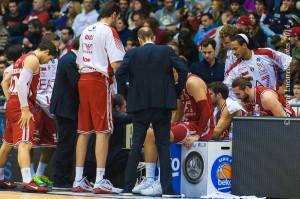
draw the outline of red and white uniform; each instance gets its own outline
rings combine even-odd
[[[206,95],[208,103],[207,107],[203,107],[202,106],[203,110],[199,110],[197,103],[193,97],[188,94],[187,89],[185,86],[181,98],[181,104],[183,108],[184,111],[182,120],[183,121],[172,124],[171,130],[174,136],[174,138],[178,137],[182,138],[181,141],[184,141],[184,138],[188,136],[190,134],[197,134],[200,136],[199,140],[207,140],[211,139],[215,125],[214,126],[213,108],[210,95],[208,89]],[[207,111],[209,115],[209,119],[208,119],[205,124],[201,124],[201,118],[204,116],[200,114],[204,109],[207,114]],[[188,78],[192,76],[200,78],[198,76],[194,75],[189,75],[189,77]],[[202,129],[201,130],[201,126],[206,126]],[[176,138],[175,141],[176,143]]]
[[[245,106],[249,114],[253,113],[255,105],[258,104],[260,109],[260,115],[263,116],[273,116],[272,112],[265,110],[262,105],[261,101],[261,97],[265,91],[271,91],[275,93],[278,97],[279,102],[281,103],[286,113],[286,116],[289,117],[295,117],[295,113],[291,106],[289,106],[288,102],[285,98],[285,97],[281,95],[276,91],[273,89],[267,87],[259,86],[257,87],[255,87],[255,99],[254,103],[252,102],[247,102],[246,101]]]
[[[273,88],[275,91],[277,86],[277,77],[275,69],[276,65],[280,68],[285,71],[288,67],[292,61],[292,57],[278,51],[273,50],[268,48],[260,48],[252,52],[252,56],[249,60],[245,60],[239,59],[233,64],[229,68],[225,73],[224,83],[231,89],[231,85],[233,81],[236,77],[242,76],[247,77],[245,76],[250,76],[254,79],[251,81],[253,86],[263,86]],[[232,95],[232,92],[229,93]]]
[[[230,98],[227,98],[225,102],[224,107],[222,107],[222,109],[217,108],[219,107],[215,107],[214,112],[214,119],[216,126],[221,116],[221,114],[224,110],[225,109],[229,110],[228,111],[231,115],[238,111],[242,111],[243,114],[241,115],[246,115],[246,111],[247,112],[237,101]],[[233,124],[231,121],[231,124],[220,136],[221,139],[223,139],[227,140],[232,138],[232,130]]]
[[[82,33],[80,39],[80,45],[76,62],[79,67],[80,78],[78,84],[80,105],[79,103],[78,126],[78,133],[87,133],[93,131],[97,133],[102,132],[112,132],[113,128],[112,120],[111,91],[110,87],[113,79],[113,71],[109,64],[119,61],[122,61],[125,53],[122,43],[115,29],[104,23],[98,22],[86,28]]]
[[[21,109],[16,86],[21,72],[24,66],[24,62],[25,58],[29,55],[35,55],[32,53],[27,53],[29,54],[22,55],[15,63],[13,67],[11,82],[10,83],[9,92],[11,96],[7,102],[6,107],[6,127],[3,139],[7,144],[17,145],[21,142],[27,142],[33,145],[35,144],[34,137],[34,133],[36,133],[36,124],[34,120],[30,120],[28,128],[21,129],[18,123],[21,116]],[[29,109],[35,118],[35,111],[34,109],[36,97],[38,82],[39,84],[39,73],[35,73],[29,85],[28,100]]]
[[[59,60],[55,59],[50,61],[46,64],[40,65],[40,79],[37,92],[37,98],[36,98],[38,106],[37,107],[37,119],[36,117],[37,124],[37,128],[39,132],[36,139],[37,143],[36,144],[40,146],[55,146],[57,141],[56,128],[55,122],[52,115],[49,110],[50,102],[52,94],[54,84],[55,80],[58,61]]]
[[[227,50],[226,54],[225,67],[225,71],[224,69],[225,75],[226,77],[226,72],[230,67],[230,66],[236,62],[237,61],[237,57],[234,55],[232,50]]]

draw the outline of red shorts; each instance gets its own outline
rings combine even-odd
[[[6,128],[3,137],[3,141],[7,143],[8,144],[17,146],[21,142],[25,142],[30,143],[33,147],[36,143],[33,135],[37,133],[36,128],[36,122],[32,120],[30,120],[29,125],[27,128],[22,129],[18,123],[19,120],[21,116],[21,113],[20,104],[17,96],[11,96],[6,105]],[[33,107],[33,106],[29,101],[29,108],[31,112],[34,116],[35,119],[36,117],[35,111]]]
[[[38,134],[35,135],[36,143],[37,146],[54,147],[57,143],[57,134],[56,127],[54,119],[50,118],[42,108],[38,107],[37,106],[37,111],[35,121],[36,119],[36,129],[38,130]]]
[[[78,119],[78,133],[89,133],[93,132],[98,133],[111,133],[113,130],[112,112],[111,97],[110,86],[108,80],[108,78],[97,72],[93,72],[91,73],[86,73],[80,74],[80,78],[78,83],[79,97],[80,102],[79,106]]]

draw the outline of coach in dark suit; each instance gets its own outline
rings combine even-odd
[[[76,63],[76,50],[78,50],[78,39],[76,39],[73,45],[73,49],[61,58],[58,62],[56,77],[53,90],[50,106],[50,112],[55,115],[56,119],[58,135],[58,140],[55,154],[53,174],[54,186],[60,188],[71,188],[73,179],[72,178],[72,174],[74,151],[76,144],[77,119],[79,99],[78,94],[78,85],[79,75]]]
[[[131,193],[136,181],[137,166],[139,162],[140,153],[145,139],[146,132],[151,123],[155,133],[155,136],[160,160],[161,174],[161,182],[163,194],[169,194],[173,192],[171,186],[171,169],[170,154],[169,150],[171,110],[176,109],[176,96],[179,96],[184,86],[188,70],[186,66],[169,46],[158,46],[153,43],[154,38],[152,30],[147,27],[143,27],[138,32],[138,37],[141,47],[135,48],[128,51],[125,56],[122,64],[116,72],[117,81],[119,86],[125,86],[126,75],[129,75],[129,86],[127,104],[127,112],[132,113],[133,123],[133,143],[126,167],[124,194]],[[173,66],[179,74],[178,84],[175,86],[173,74]]]

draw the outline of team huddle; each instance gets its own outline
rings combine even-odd
[[[178,99],[177,109],[172,112],[170,135],[170,141],[190,148],[195,141],[222,140],[230,140],[232,136],[232,121],[234,116],[243,116],[256,114],[266,116],[294,117],[295,113],[286,100],[277,90],[277,76],[275,67],[280,67],[284,72],[289,67],[293,67],[293,62],[291,57],[280,52],[265,48],[252,50],[250,40],[246,34],[236,34],[231,40],[232,50],[230,56],[234,57],[225,70],[224,82],[215,82],[208,84],[200,77],[191,73],[187,73],[186,80],[181,94]],[[0,188],[16,188],[16,184],[4,179],[4,166],[9,153],[14,147],[18,147],[18,161],[23,179],[22,188],[28,191],[39,192],[47,192],[53,183],[44,175],[45,168],[51,159],[57,140],[55,117],[50,111],[51,98],[54,87],[59,56],[55,45],[48,38],[43,38],[37,49],[20,57],[8,70],[3,80],[2,85],[7,100],[6,107],[6,127],[0,152]],[[118,17],[116,5],[110,5],[102,10],[100,21],[86,28],[82,33],[79,41],[80,45],[77,56],[78,71],[80,75],[78,83],[79,102],[78,119],[78,136],[76,148],[76,160],[75,177],[72,192],[120,193],[121,189],[115,188],[105,177],[105,167],[110,134],[113,130],[112,105],[112,95],[116,94],[116,88],[117,82],[114,75],[121,63],[129,60],[124,59],[125,51],[117,33],[112,26]],[[151,166],[146,167],[147,178],[134,188],[131,192],[147,195],[158,195],[162,192],[159,180],[155,180],[155,163],[158,157],[157,151],[152,149],[156,146],[153,130],[149,127],[144,144],[145,161]],[[96,144],[95,148],[97,168],[95,182],[93,186],[87,183],[83,175],[83,171],[88,141],[92,132],[96,134]],[[38,167],[35,172],[32,165],[31,149],[37,147],[43,147]],[[140,30],[149,33],[148,39],[153,39],[153,34],[147,27]],[[155,185],[158,193],[149,192],[148,188]],[[175,69],[174,74],[175,83],[178,75]]]

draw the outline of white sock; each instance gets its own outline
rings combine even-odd
[[[0,168],[0,180],[4,180],[4,168]]]
[[[146,178],[153,178],[154,180],[155,175],[156,163],[151,162],[147,162],[145,163],[146,171]]]
[[[97,168],[96,171],[96,177],[95,184],[101,181],[102,180],[105,173],[105,168]]]
[[[158,173],[157,180],[160,181],[160,165],[157,166],[158,170]]]
[[[35,176],[34,163],[31,163],[30,165],[31,175],[34,176]]]
[[[83,177],[83,167],[75,167],[75,173],[76,173],[75,177],[75,181],[77,181],[77,182],[81,180]]]
[[[21,168],[21,172],[23,180],[23,182],[28,183],[30,183],[32,181],[32,177],[30,168]]]
[[[42,162],[39,162],[38,167],[36,173],[36,174],[38,177],[42,177],[44,174],[45,170],[47,166],[47,164]]]

